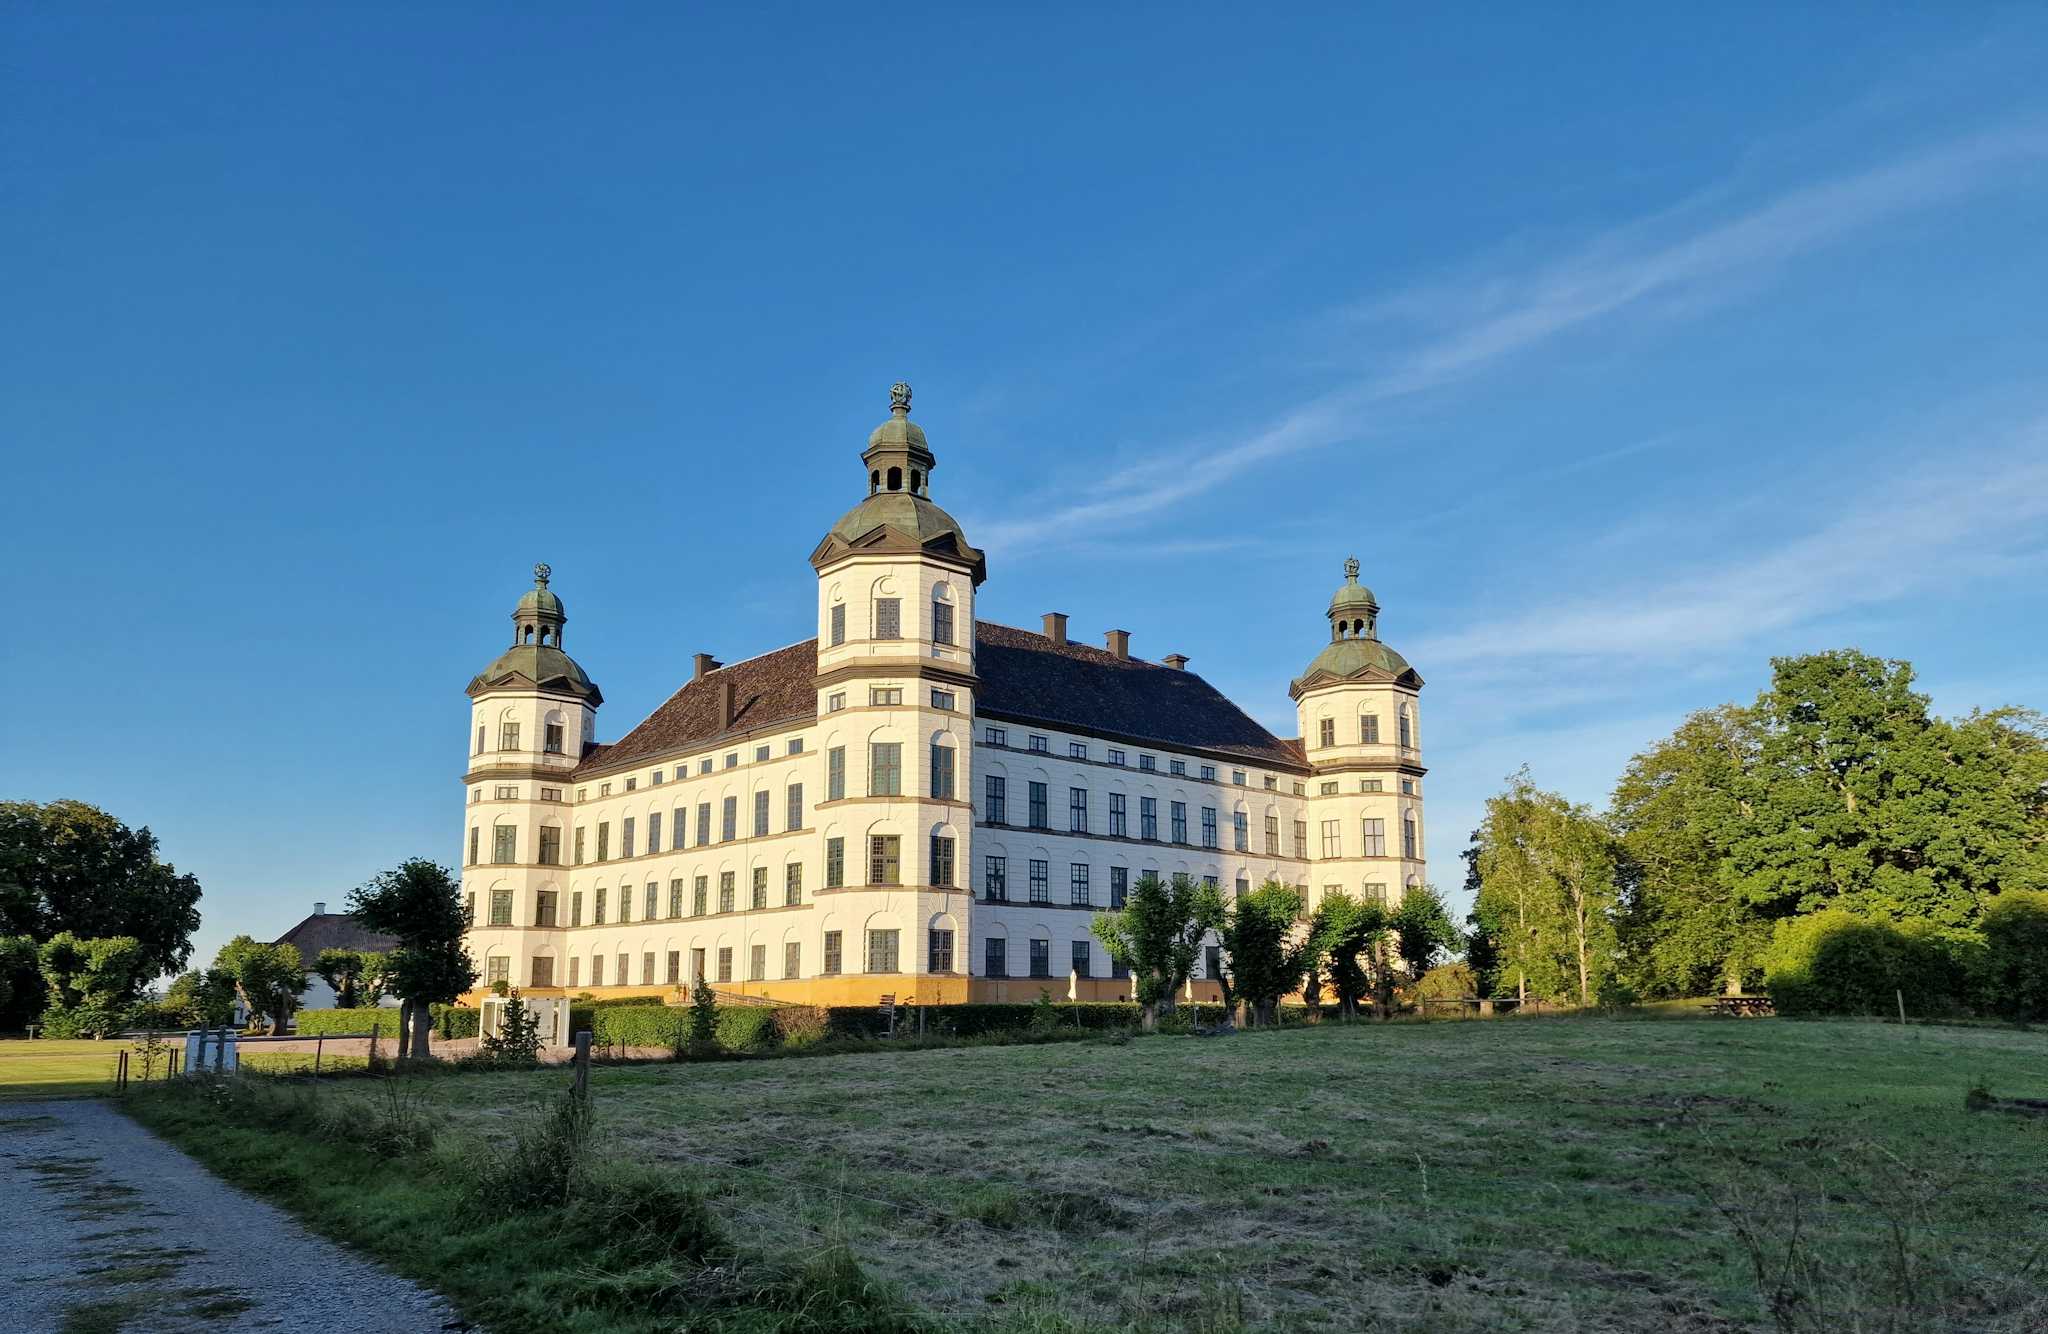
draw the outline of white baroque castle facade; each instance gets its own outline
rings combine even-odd
[[[565,994],[672,996],[702,973],[720,990],[823,1005],[1035,999],[1043,988],[1078,999],[1127,999],[1132,991],[1090,932],[1093,911],[1117,906],[1140,876],[1187,873],[1239,893],[1270,878],[1305,887],[1311,904],[1334,888],[1392,900],[1425,877],[1417,672],[1378,639],[1378,605],[1352,560],[1328,609],[1329,641],[1292,686],[1301,737],[1277,739],[1171,655],[1158,664],[1130,657],[1128,632],[1109,630],[1102,649],[1071,642],[1057,612],[1036,633],[976,620],[985,559],[929,494],[935,461],[901,384],[864,454],[867,496],[832,527],[810,556],[817,579],[817,638],[727,666],[698,654],[690,679],[650,716],[613,743],[596,741],[601,692],[562,646],[566,612],[544,565],[514,611],[515,644],[472,680],[462,884],[473,914],[468,946],[490,983]],[[1195,995],[1215,997],[1213,947],[1199,965]]]

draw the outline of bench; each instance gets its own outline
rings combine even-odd
[[[878,1017],[882,1020],[884,1027],[883,1037],[893,1037],[896,1006],[896,999],[893,993],[881,996],[878,1006]]]
[[[1762,1017],[1775,1015],[1774,1003],[1769,996],[1722,996],[1710,1001],[1704,1008],[1708,1014],[1742,1017]]]

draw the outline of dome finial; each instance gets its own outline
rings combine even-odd
[[[551,568],[546,562],[537,562],[533,568],[536,589],[546,589],[551,575]]]
[[[912,391],[911,386],[906,382],[899,380],[890,387],[891,412],[902,417],[910,410]]]
[[[1344,570],[1347,580],[1354,581],[1358,578],[1361,568],[1360,563],[1355,556],[1346,558],[1344,565]]]

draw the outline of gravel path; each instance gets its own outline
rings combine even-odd
[[[218,1180],[197,1163],[101,1101],[0,1102],[0,1331],[30,1333],[251,1330],[396,1334],[466,1328],[438,1296],[306,1230],[279,1209]]]

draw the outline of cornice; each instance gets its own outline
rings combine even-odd
[[[839,665],[817,674],[814,679],[818,688],[822,689],[855,679],[892,678],[930,680],[971,690],[979,687],[980,679],[973,672],[934,664],[927,660],[915,658],[898,659],[864,659]]]

